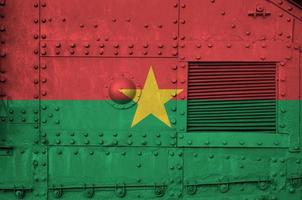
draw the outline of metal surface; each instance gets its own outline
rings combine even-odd
[[[276,0],[154,0],[150,1],[132,0],[22,0],[0,0],[0,200],[25,199],[36,200],[67,199],[187,199],[228,200],[302,200],[302,157],[301,114],[302,20],[302,9],[294,1]]]

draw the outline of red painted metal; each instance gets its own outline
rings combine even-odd
[[[36,0],[29,0],[27,1],[7,1],[4,6],[0,6],[1,20],[1,58],[0,63],[1,74],[0,74],[3,84],[0,83],[2,89],[2,93],[5,99],[38,99],[39,97],[39,55],[39,8],[35,6]],[[19,11],[15,11],[17,7]]]
[[[42,99],[49,99],[88,100],[99,100],[110,99],[110,96],[107,90],[113,82],[120,79],[123,75],[132,81],[139,87],[143,87],[146,77],[151,66],[153,68],[160,88],[176,88],[176,83],[177,73],[174,69],[177,64],[177,59],[157,59],[153,58],[145,59],[134,58],[128,59],[119,59],[113,58],[101,59],[97,58],[83,59],[76,58],[62,59],[48,58],[43,58],[41,62],[46,64],[47,68],[41,70],[41,78],[47,80],[47,82],[41,83]]]
[[[41,53],[46,56],[75,56],[130,57],[177,57],[178,24],[178,0],[155,0],[142,2],[138,0],[129,0],[125,1],[115,0],[104,0],[100,1],[96,0],[87,1],[77,0],[45,0],[45,7],[42,7],[41,13],[42,15],[41,34],[45,36],[42,42],[43,47]]]
[[[68,99],[106,99],[103,89],[109,75],[118,76],[123,72],[131,72],[138,84],[143,85],[147,69],[152,65],[155,69],[157,74],[166,78],[158,80],[163,88],[178,87],[186,90],[180,95],[180,99],[186,99],[187,62],[269,62],[277,64],[278,94],[278,99],[299,99],[299,72],[299,55],[301,50],[302,36],[302,21],[299,9],[286,1],[273,1],[260,0],[256,1],[242,0],[234,0],[231,6],[229,1],[171,0],[162,1],[156,0],[142,3],[138,0],[121,1],[117,0],[92,0],[88,2],[80,1],[42,0],[40,6],[36,0],[30,0],[25,2],[15,1],[7,1],[5,6],[1,6],[1,11],[5,16],[0,28],[1,34],[1,94],[4,99]],[[20,9],[16,13],[15,8]],[[88,75],[89,81],[85,80]]]

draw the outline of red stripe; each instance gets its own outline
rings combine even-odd
[[[51,58],[45,58],[42,62],[47,64],[47,69],[43,70],[42,69],[41,78],[47,78],[47,83],[42,84],[42,93],[46,90],[47,95],[43,97],[44,99],[75,100],[105,100],[109,98],[106,91],[106,87],[116,79],[120,79],[124,73],[125,77],[131,80],[142,88],[151,65],[153,67],[158,83],[159,87],[165,89],[176,88],[176,83],[172,84],[172,79],[176,79],[176,71],[171,68],[176,65],[176,60],[172,59],[100,59],[94,58],[90,59],[68,58],[69,59]]]

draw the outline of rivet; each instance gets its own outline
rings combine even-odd
[[[41,53],[43,56],[47,55],[47,52],[44,48],[43,50],[42,48]]]
[[[159,48],[163,48],[165,46],[163,44],[159,44],[158,46]]]
[[[38,84],[39,82],[39,80],[35,79],[34,82],[34,84]]]
[[[177,83],[177,79],[176,78],[172,78],[171,82],[174,84]]]
[[[149,46],[147,43],[143,45],[144,48],[148,48]]]
[[[117,43],[115,43],[114,46],[114,48],[119,48],[119,44]]]
[[[72,48],[69,52],[71,55],[75,54],[75,52]]]
[[[36,48],[34,51],[34,54],[38,54],[39,52]]]

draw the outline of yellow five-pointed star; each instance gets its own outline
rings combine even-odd
[[[138,91],[136,92],[141,92],[141,96],[138,102],[137,103],[137,107],[134,118],[133,119],[131,127],[135,126],[136,125],[141,121],[147,117],[152,114],[168,126],[171,127],[170,120],[169,120],[167,112],[165,108],[165,103],[166,103],[171,99],[182,91],[182,89],[159,89],[152,67],[150,67],[145,83],[143,90],[137,89]],[[126,95],[131,94],[131,90],[134,90],[132,89],[121,89],[121,92]]]

